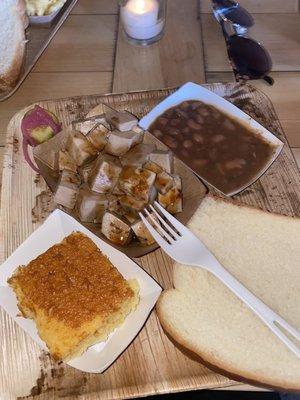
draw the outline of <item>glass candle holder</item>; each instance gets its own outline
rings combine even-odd
[[[159,40],[163,36],[166,16],[166,0],[119,0],[120,8],[120,14],[125,36],[130,43],[145,46],[153,43]]]

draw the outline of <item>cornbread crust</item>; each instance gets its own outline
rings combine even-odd
[[[75,232],[68,236],[60,243],[53,246],[26,266],[21,266],[8,281],[9,285],[14,289],[18,300],[18,305],[24,317],[35,319],[40,337],[45,341],[53,358],[67,360],[82,353],[89,346],[95,342],[105,340],[109,334],[118,326],[122,324],[128,314],[135,309],[139,301],[138,293],[139,287],[136,280],[126,281],[108,259],[88,237],[81,233]]]

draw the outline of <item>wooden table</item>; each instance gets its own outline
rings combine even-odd
[[[196,18],[200,7],[196,0],[170,0],[168,6],[167,30],[165,37],[157,44],[145,49],[129,46],[125,41],[121,30],[118,25],[117,2],[106,0],[80,0],[73,12],[18,92],[10,99],[0,105],[0,147],[4,147],[6,124],[13,114],[19,109],[37,100],[86,94],[148,89],[179,85],[189,80],[200,83],[233,80],[219,28],[210,15],[207,1],[202,0],[199,14],[200,20]],[[298,2],[294,0],[286,0],[283,5],[280,0],[244,0],[243,4],[254,12],[257,25],[253,31],[256,38],[261,39],[271,51],[274,61],[274,75],[276,83],[273,87],[269,87],[262,82],[255,82],[254,85],[267,92],[272,99],[296,156],[300,156],[300,136],[297,130],[300,120],[296,111],[300,98],[300,49],[297,40],[299,17]],[[34,371],[20,371],[20,387],[20,395],[24,395],[37,382],[25,381],[27,377],[39,376],[39,370]]]

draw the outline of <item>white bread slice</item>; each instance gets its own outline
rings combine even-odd
[[[25,33],[26,21],[24,0],[1,0],[0,3],[0,90],[5,91],[12,89],[15,85],[20,74],[20,72],[23,62],[25,51]]]
[[[176,264],[174,271],[174,289],[164,291],[157,304],[158,316],[164,328],[176,342],[222,373],[238,380],[253,382],[263,386],[295,391],[300,390],[300,361],[261,321],[253,312],[216,278],[205,270]],[[189,223],[190,229],[202,240],[223,266],[275,311],[300,331],[300,219],[273,214],[245,206],[240,206],[207,195]]]

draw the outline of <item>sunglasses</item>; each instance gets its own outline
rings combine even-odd
[[[271,86],[274,82],[273,78],[267,75],[270,71],[272,67],[271,57],[267,51],[259,42],[247,37],[248,28],[254,25],[254,20],[250,13],[236,2],[232,0],[212,0],[213,12],[216,20],[220,23],[227,46],[227,51],[237,80],[265,79]]]

